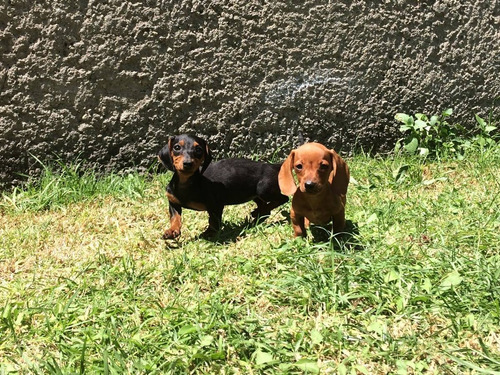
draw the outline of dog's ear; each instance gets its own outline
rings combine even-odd
[[[201,168],[200,172],[202,175],[212,161],[212,153],[210,148],[209,147],[207,142],[203,139],[199,137],[194,137],[196,141],[204,151],[204,154],[203,158],[204,160]]]
[[[293,170],[295,151],[293,150],[281,166],[280,171],[278,177],[279,186],[282,194],[287,195],[293,195],[297,188],[292,171]]]
[[[159,151],[158,156],[159,161],[169,170],[171,171],[175,171],[175,169],[170,153],[172,143],[174,139],[174,137],[170,137],[168,143]]]
[[[344,195],[347,193],[348,183],[349,185],[350,174],[348,166],[345,162],[334,150],[330,150],[332,159],[332,171],[329,176],[329,182],[333,191],[339,195]]]
[[[207,168],[211,162],[212,160],[212,154],[211,150],[208,145],[206,141],[204,141],[205,145],[205,151],[204,162],[202,166],[201,171],[200,173],[203,174],[203,173]]]

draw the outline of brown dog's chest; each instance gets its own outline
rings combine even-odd
[[[319,196],[314,196],[310,197],[299,191],[293,196],[292,207],[296,214],[306,217],[311,223],[322,225],[329,223],[332,219],[333,215],[341,209],[343,205],[340,196],[333,194],[327,194]]]

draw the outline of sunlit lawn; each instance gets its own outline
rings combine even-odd
[[[414,158],[373,158],[361,155],[347,159],[353,179],[348,192],[347,216],[349,233],[330,239],[320,227],[306,241],[293,239],[287,216],[289,204],[274,211],[272,217],[258,227],[248,227],[247,220],[253,204],[229,207],[224,211],[224,228],[217,242],[198,238],[207,225],[207,214],[185,210],[183,232],[180,240],[164,242],[160,237],[168,221],[164,187],[171,175],[97,177],[70,165],[61,173],[49,172],[39,186],[4,194],[0,207],[0,373],[204,373],[208,374],[345,373],[499,373],[500,365],[500,151],[498,147],[485,152],[468,155],[464,161],[424,161]]]

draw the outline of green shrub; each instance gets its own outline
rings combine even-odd
[[[403,113],[397,113],[395,119],[402,123],[399,129],[405,136],[405,137],[397,141],[395,148],[396,153],[403,152],[411,154],[418,154],[424,157],[455,157],[459,159],[463,159],[464,153],[470,149],[481,149],[485,147],[490,147],[497,144],[498,140],[498,135],[494,132],[497,128],[493,123],[491,115],[487,121],[475,113],[476,125],[471,131],[459,124],[450,123],[448,119],[454,111],[450,108],[442,112],[441,115],[434,115],[429,118],[426,114],[418,113],[414,116]]]

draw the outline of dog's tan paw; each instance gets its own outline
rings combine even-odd
[[[165,231],[162,237],[164,239],[174,239],[180,236],[181,233],[180,230],[176,230],[171,228],[166,230]]]

